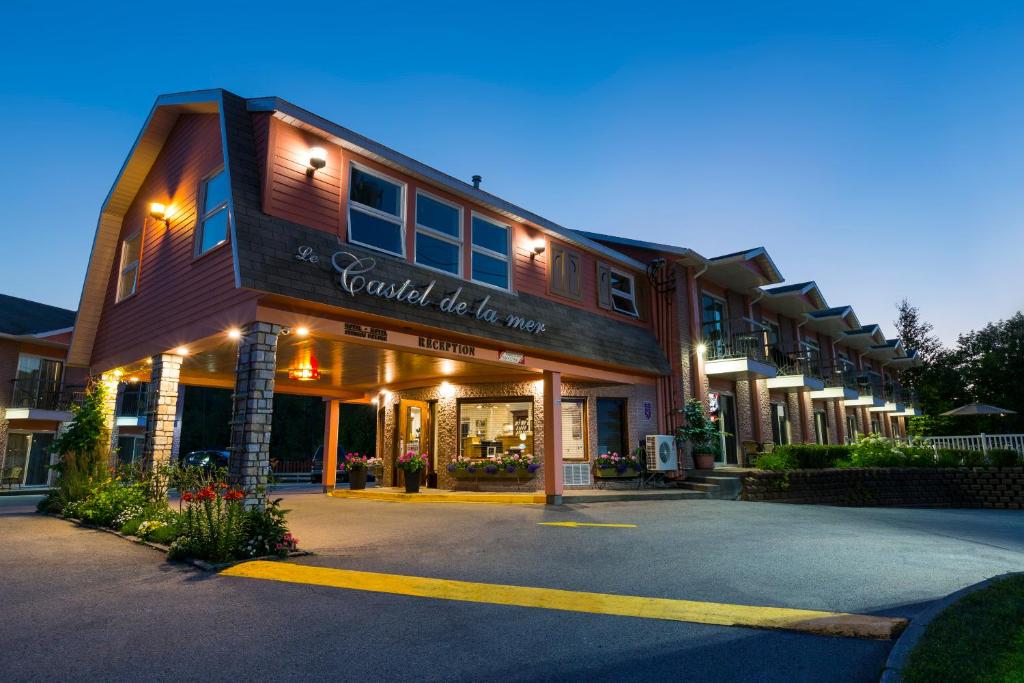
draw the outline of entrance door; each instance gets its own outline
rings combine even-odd
[[[25,472],[28,461],[31,439],[31,435],[26,433],[9,433],[5,458],[1,475],[5,484],[22,485],[25,479]]]
[[[46,433],[36,433],[31,436],[31,444],[29,450],[28,463],[25,474],[25,486],[41,486],[47,484],[50,458],[50,448],[54,439],[54,434]]]
[[[411,451],[418,453],[429,453],[427,468],[421,472],[421,482],[436,487],[436,454],[429,451],[432,443],[431,432],[430,406],[426,401],[400,400],[399,405],[398,436],[394,457],[396,462],[399,454]],[[394,467],[393,485],[398,486],[398,468]]]
[[[828,423],[826,413],[822,411],[816,411],[814,414],[814,422],[816,443],[820,445],[824,445],[829,443]]]
[[[719,394],[719,418],[718,422],[721,435],[722,451],[716,461],[720,464],[738,464],[737,448],[735,399],[733,395]]]

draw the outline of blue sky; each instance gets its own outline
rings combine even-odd
[[[815,279],[831,305],[852,304],[863,322],[879,322],[890,336],[897,301],[906,295],[949,343],[957,334],[1024,309],[1024,7],[1018,3],[705,3],[521,3],[247,3],[109,4],[99,13],[87,2],[3,8],[0,24],[0,181],[7,207],[0,226],[7,255],[0,277],[0,291],[75,308],[99,207],[157,94],[221,86],[245,96],[279,95],[458,177],[483,174],[486,189],[567,226],[685,245],[709,256],[764,244],[790,282]]]

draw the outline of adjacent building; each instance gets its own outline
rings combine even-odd
[[[325,452],[335,452],[339,402],[358,402],[376,406],[378,453],[385,461],[384,483],[399,483],[394,460],[408,450],[430,453],[427,485],[454,486],[448,465],[458,459],[531,454],[543,465],[529,485],[558,500],[564,486],[589,484],[591,462],[598,453],[632,451],[650,434],[672,434],[688,396],[705,400],[723,424],[723,464],[741,464],[767,444],[793,442],[839,443],[871,430],[902,436],[908,404],[895,385],[894,371],[916,359],[872,325],[862,325],[850,307],[831,307],[813,282],[788,285],[763,247],[710,258],[679,246],[661,245],[568,229],[487,192],[477,178],[468,184],[279,98],[244,99],[222,89],[160,96],[102,207],[67,363],[122,382],[118,412],[127,396],[134,396],[136,419],[115,437],[120,440],[136,429],[143,459],[156,463],[171,459],[182,384],[232,389],[231,472],[254,504],[264,495],[275,392],[317,396],[326,401]],[[326,464],[324,484],[332,487],[334,468]]]

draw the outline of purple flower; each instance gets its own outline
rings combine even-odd
[[[515,465],[510,464],[506,466],[506,471],[509,473],[514,473],[517,469]]]
[[[455,465],[450,463],[447,467],[448,472],[450,473],[454,473],[457,469]]]
[[[485,467],[485,471],[489,474],[493,474],[497,473],[498,469],[495,465],[491,464],[490,464]]]
[[[527,468],[527,469],[530,473],[534,473],[538,470],[540,466],[537,464],[530,464]]]
[[[471,465],[467,466],[466,471],[471,474],[475,473],[477,469],[475,465]]]

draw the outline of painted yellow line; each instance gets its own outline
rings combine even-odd
[[[543,504],[547,501],[545,495],[541,494],[517,493],[471,493],[463,492],[406,494],[408,493],[364,489],[355,491],[347,490],[336,490],[326,495],[338,498],[357,499],[390,502],[429,503],[455,503],[526,504]]]
[[[539,523],[537,524],[542,526],[565,527],[572,528],[581,527],[597,527],[620,528],[637,528],[636,524],[602,523],[576,522],[572,521],[565,521],[563,522],[551,522]]]
[[[800,631],[823,635],[878,639],[891,639],[901,632],[907,623],[905,619],[833,612],[716,603],[493,584],[317,567],[269,561],[251,561],[225,569],[221,575],[438,599],[527,607],[706,624]]]

